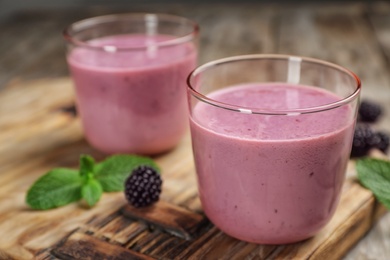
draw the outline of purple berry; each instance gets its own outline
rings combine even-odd
[[[376,133],[375,134],[375,138],[376,142],[374,146],[378,149],[382,151],[384,153],[386,153],[388,149],[389,145],[389,141],[390,141],[389,135],[383,132],[378,132]]]
[[[126,198],[130,204],[137,208],[142,207],[148,206],[155,202],[159,200],[159,196],[161,192],[162,180],[159,173],[153,168],[148,166],[139,166],[138,168],[134,169],[130,176],[129,176],[125,182],[125,194]]]
[[[372,148],[374,143],[373,142],[374,133],[368,125],[364,124],[357,124],[355,128],[355,129],[352,146],[351,157],[361,157],[367,155],[368,151]]]
[[[360,120],[364,122],[373,122],[377,121],[377,120],[382,113],[382,109],[380,105],[370,101],[369,101],[366,100],[361,102],[360,106],[358,111]]]

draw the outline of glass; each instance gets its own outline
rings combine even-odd
[[[172,149],[180,140],[188,126],[188,115],[185,80],[188,75],[196,66],[198,33],[198,25],[194,22],[182,17],[162,14],[120,14],[96,17],[83,20],[70,25],[64,32],[64,37],[67,43],[67,62],[75,85],[77,106],[86,138],[92,146],[101,151],[109,154],[117,153],[157,154]]]
[[[242,240],[264,244],[282,244],[296,242],[312,236],[328,223],[336,209],[339,199],[351,148],[361,86],[359,78],[347,69],[324,61],[308,58],[280,55],[250,55],[227,58],[208,63],[193,71],[188,78],[188,96],[190,112],[190,126],[199,193],[203,209],[210,220],[225,233]]]

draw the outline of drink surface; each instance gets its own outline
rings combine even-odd
[[[184,43],[158,48],[157,43],[165,42],[175,39],[171,36],[163,35],[136,35],[118,35],[93,40],[89,43],[94,46],[104,46],[105,51],[93,48],[77,47],[68,54],[68,63],[75,83],[78,108],[81,115],[84,131],[87,139],[96,148],[107,153],[128,153],[151,154],[166,151],[176,145],[184,133],[187,125],[188,115],[185,94],[185,80],[188,74],[196,66],[196,50],[192,43]],[[119,47],[132,49],[123,50]]]
[[[330,110],[325,113],[315,113],[300,115],[279,116],[265,115],[244,115],[241,113],[230,113],[217,108],[203,105],[199,105],[194,116],[201,124],[218,133],[225,134],[239,138],[269,140],[279,140],[303,138],[329,133],[339,129],[343,126],[350,115],[348,112],[349,108],[345,106],[338,109]],[[287,84],[274,84],[262,85],[250,84],[248,85],[231,87],[212,93],[208,97],[220,102],[237,106],[241,108],[260,108],[267,111],[288,110],[314,107],[329,104],[341,99],[328,91],[312,87]]]
[[[329,221],[334,212],[340,196],[341,187],[344,179],[346,166],[349,156],[353,131],[353,119],[352,110],[348,105],[327,111],[300,115],[256,115],[231,111],[199,102],[193,109],[191,116],[191,129],[195,162],[202,205],[208,217],[226,233],[243,240],[259,243],[278,244],[295,242],[312,236]],[[231,87],[211,93],[208,97],[218,101],[243,107],[259,107],[263,109],[283,109],[306,108],[335,102],[341,98],[327,91],[312,87],[285,84],[281,83],[264,85],[254,84]]]

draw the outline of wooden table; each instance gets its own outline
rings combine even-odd
[[[162,12],[186,16],[199,22],[201,29],[201,42],[200,63],[228,56],[255,53],[281,53],[314,57],[330,61],[349,68],[362,78],[363,86],[362,96],[376,101],[386,108],[387,113],[376,126],[390,132],[390,2],[363,2],[362,3],[328,4],[323,3],[315,4],[258,4],[254,3],[240,4],[153,4],[136,5],[132,4],[118,8],[91,7],[80,10],[34,11],[16,13],[4,20],[0,24],[0,89],[10,85],[22,85],[33,89],[38,83],[23,83],[38,79],[54,79],[55,84],[64,84],[55,79],[68,75],[64,54],[64,48],[61,30],[71,22],[84,18],[108,13],[129,12]],[[380,220],[348,253],[344,259],[390,259],[390,215],[386,214]],[[0,118],[12,117],[12,111],[0,109]],[[74,166],[74,158],[68,158],[62,163]],[[0,202],[7,206],[12,205],[12,198]],[[5,258],[7,252],[1,251],[3,245],[0,245],[0,258]],[[4,163],[3,169],[7,168],[7,156],[0,159]],[[15,249],[10,256],[17,255],[19,249]],[[110,203],[110,198],[106,198],[106,203]],[[82,148],[87,145],[78,143]],[[2,143],[2,148],[7,145]],[[25,187],[30,183],[24,183]]]

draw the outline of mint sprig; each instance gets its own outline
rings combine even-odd
[[[370,158],[365,158],[357,161],[356,165],[357,173],[360,183],[364,186],[372,191],[375,196],[386,208],[390,209],[390,161],[380,159]]]
[[[80,155],[80,168],[77,172],[77,170],[62,168],[53,169],[38,179],[31,187],[28,191],[26,197],[26,202],[31,208],[36,209],[43,210],[55,208],[66,205],[70,203],[84,199],[89,206],[94,206],[100,199],[103,192],[123,191],[124,187],[124,182],[134,169],[141,165],[146,165],[154,168],[159,171],[157,164],[150,158],[132,155],[114,155],[101,162],[96,164],[94,159],[88,155]]]

